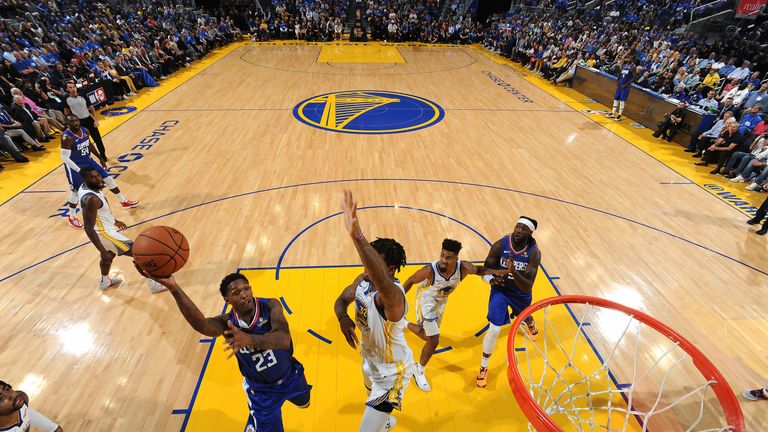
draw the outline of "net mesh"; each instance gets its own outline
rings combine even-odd
[[[709,432],[734,430],[728,424],[711,390],[716,381],[704,379],[687,352],[680,348],[680,343],[669,339],[631,315],[591,304],[568,305],[558,304],[547,306],[535,315],[539,322],[539,334],[534,338],[528,331],[514,332],[514,346],[515,364],[531,397],[560,428],[566,431],[686,431]],[[627,381],[617,380],[619,376]]]

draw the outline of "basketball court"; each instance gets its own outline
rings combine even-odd
[[[356,431],[365,401],[359,354],[345,343],[332,308],[337,295],[363,270],[339,216],[343,188],[352,190],[359,202],[361,224],[369,237],[392,237],[404,244],[410,265],[398,276],[403,281],[422,264],[438,258],[442,239],[449,237],[463,242],[462,260],[483,261],[492,242],[511,231],[519,214],[535,217],[540,224],[535,236],[542,251],[542,267],[534,287],[534,300],[568,293],[603,297],[650,314],[691,340],[719,368],[735,391],[763,384],[768,374],[764,311],[768,310],[766,242],[746,225],[749,203],[759,204],[762,196],[745,194],[693,167],[680,148],[652,139],[651,131],[603,119],[601,106],[566,88],[556,88],[478,47],[377,44],[238,43],[215,53],[180,77],[132,101],[135,111],[111,119],[105,140],[119,187],[143,206],[133,210],[112,208],[132,239],[149,226],[168,225],[184,233],[191,246],[190,260],[175,278],[206,315],[219,315],[225,305],[217,289],[221,277],[236,270],[246,273],[257,296],[281,299],[291,328],[297,358],[305,365],[308,382],[314,386],[310,409],[282,408],[286,431]],[[211,340],[189,328],[168,293],[151,295],[128,258],[116,258],[113,267],[127,279],[117,290],[98,292],[98,253],[83,234],[68,227],[60,209],[67,198],[66,180],[55,150],[38,162],[54,170],[8,186],[0,209],[3,258],[0,262],[0,310],[5,318],[0,365],[5,380],[26,391],[35,405],[69,431],[242,431],[248,410],[235,360],[227,360],[221,340]],[[410,384],[396,431],[527,430],[527,423],[506,381],[506,326],[491,360],[488,388],[475,388],[489,289],[479,278],[470,275],[451,297],[442,329],[441,343],[426,372],[433,390],[426,394]],[[760,404],[742,404],[750,430],[768,430]],[[602,345],[578,343],[576,353],[584,364],[600,364]],[[564,331],[579,328],[572,316],[562,311],[550,321]],[[417,356],[423,342],[407,332],[411,348]],[[626,371],[619,367],[610,386],[626,382]],[[414,292],[408,293],[409,319],[415,319]]]

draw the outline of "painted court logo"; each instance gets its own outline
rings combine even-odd
[[[294,117],[303,123],[316,128],[334,132],[358,134],[386,134],[410,132],[432,126],[440,122],[444,116],[444,111],[439,105],[421,97],[394,92],[373,90],[355,90],[330,93],[314,96],[299,103],[293,110]]]

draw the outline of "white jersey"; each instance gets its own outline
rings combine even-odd
[[[377,294],[370,281],[362,280],[358,286],[355,294],[356,322],[362,333],[361,344],[361,353],[363,357],[377,365],[386,365],[393,364],[406,365],[413,361],[412,353],[404,336],[404,329],[406,325],[407,301],[403,316],[398,322],[389,321],[385,318],[383,308],[378,308],[375,302]],[[394,281],[398,288],[404,293],[404,289],[399,282]]]
[[[438,262],[437,260],[430,263],[434,276],[431,284],[423,289],[429,294],[436,297],[445,297],[452,293],[461,281],[461,261],[457,260],[456,266],[453,274],[447,277],[447,278],[440,273],[438,266]]]
[[[24,404],[18,413],[19,415],[19,419],[18,423],[8,429],[2,429],[3,432],[29,432],[31,429],[31,418],[30,411],[27,405],[28,404]]]
[[[78,202],[81,206],[82,198],[88,194],[92,194],[98,197],[102,203],[102,207],[98,209],[94,228],[97,233],[102,233],[106,232],[117,231],[115,224],[115,218],[111,211],[109,204],[104,195],[101,191],[95,191],[90,189],[83,185],[78,191]]]

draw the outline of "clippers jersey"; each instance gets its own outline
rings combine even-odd
[[[63,134],[71,138],[73,142],[71,149],[71,153],[70,158],[74,163],[80,167],[83,167],[92,160],[90,154],[90,148],[88,132],[84,127],[80,127],[80,131],[81,137],[73,133],[68,129],[64,130]]]
[[[117,231],[115,224],[115,219],[112,213],[108,202],[102,192],[92,190],[83,185],[78,191],[78,205],[81,205],[83,197],[89,194],[92,194],[98,197],[102,203],[102,207],[97,210],[97,215],[95,225],[95,231],[100,234],[103,234],[104,232]]]
[[[361,329],[361,353],[363,357],[376,364],[408,364],[413,361],[413,356],[404,336],[404,329],[406,325],[405,317],[408,309],[406,301],[404,314],[398,322],[388,321],[384,315],[383,307],[378,306],[375,301],[377,294],[370,281],[363,279],[357,287],[355,295],[356,324]],[[399,281],[395,280],[395,284],[404,294],[404,290]]]
[[[292,342],[289,350],[281,349],[259,350],[245,347],[235,353],[240,370],[247,382],[258,384],[280,384],[292,368],[293,362],[293,347]],[[253,319],[250,323],[241,320],[232,309],[228,315],[229,321],[245,333],[259,335],[268,333],[272,330],[268,300],[263,298],[254,298],[256,310]]]
[[[515,251],[512,242],[512,235],[510,233],[502,239],[502,249],[499,264],[503,270],[509,267],[508,263],[511,259],[513,262],[513,266],[512,270],[517,271],[524,272],[527,270],[530,256],[537,248],[535,240],[531,238],[530,243],[520,251]],[[504,288],[510,290],[518,290],[513,280],[509,276],[504,279]]]
[[[440,274],[438,267],[438,261],[436,260],[430,264],[434,275],[432,284],[424,288],[425,291],[430,294],[438,297],[447,296],[452,293],[461,281],[461,261],[457,260],[454,273],[447,278]]]

